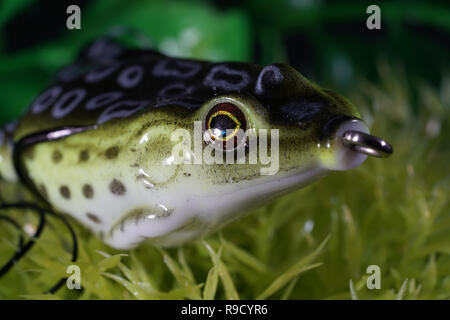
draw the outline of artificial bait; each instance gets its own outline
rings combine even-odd
[[[59,72],[52,84],[33,101],[28,111],[15,125],[0,131],[0,173],[4,183],[25,185],[33,193],[36,205],[58,213],[68,214],[87,227],[110,246],[122,249],[132,248],[148,238],[158,245],[169,246],[177,245],[218,229],[250,209],[276,197],[308,184],[332,171],[351,169],[361,164],[368,155],[383,157],[392,153],[392,147],[387,142],[371,135],[356,108],[343,96],[322,88],[308,80],[289,65],[273,64],[263,67],[248,63],[228,62],[216,63],[204,61],[172,58],[152,50],[128,49],[106,37],[88,46],[73,63]],[[178,128],[198,139],[194,123],[200,123],[200,130],[208,135],[200,135],[200,152],[210,145],[214,151],[229,145],[234,157],[250,154],[248,136],[238,142],[237,129],[253,132],[257,138],[264,129],[272,139],[276,131],[277,139],[267,142],[268,149],[277,151],[277,169],[270,174],[261,174],[267,163],[243,161],[232,164],[202,162],[204,154],[192,151],[181,152],[182,162],[174,162],[173,150],[179,141],[174,141],[173,134]]]

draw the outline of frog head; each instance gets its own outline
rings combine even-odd
[[[357,110],[347,99],[336,93],[321,88],[304,77],[292,67],[282,64],[273,64],[260,69],[249,87],[239,90],[217,90],[193,112],[175,103],[162,106],[152,112],[153,124],[139,125],[139,137],[141,151],[137,167],[146,184],[163,186],[164,194],[160,193],[156,206],[165,209],[158,215],[166,215],[164,232],[159,232],[159,237],[152,237],[156,228],[149,219],[142,219],[142,225],[134,224],[130,227],[133,231],[116,235],[111,242],[114,246],[121,246],[133,232],[146,234],[159,244],[175,245],[215,230],[263,203],[306,185],[332,171],[352,169],[362,164],[372,149],[356,148],[361,146],[356,140],[369,137],[369,130],[362,120]],[[226,80],[232,82],[232,77]]]

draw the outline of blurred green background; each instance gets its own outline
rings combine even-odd
[[[361,76],[372,81],[377,79],[376,65],[380,60],[389,61],[407,71],[408,76],[405,80],[412,86],[417,79],[425,79],[436,85],[449,69],[450,43],[450,7],[448,1],[377,1],[381,9],[381,30],[367,30],[366,25],[366,8],[374,1],[276,0],[249,0],[245,1],[223,0],[165,1],[120,0],[51,1],[15,0],[3,0],[0,4],[0,94],[1,100],[0,123],[10,121],[19,116],[37,93],[45,87],[58,69],[72,61],[81,47],[91,40],[106,33],[114,26],[125,26],[134,28],[147,35],[160,50],[168,55],[201,58],[218,61],[225,60],[250,61],[262,64],[277,62],[288,62],[307,77],[319,83],[338,90],[344,90],[354,86]],[[82,11],[82,30],[71,30],[66,29],[66,7],[77,2]]]
[[[42,296],[41,292],[65,273],[68,262],[66,235],[54,220],[32,251],[4,278],[0,279],[0,298],[156,299],[272,298],[279,299],[348,299],[352,298],[405,299],[450,299],[450,289],[450,156],[450,7],[447,1],[375,1],[275,0],[212,0],[176,1],[102,0],[78,1],[82,14],[82,30],[69,31],[66,27],[66,7],[76,1],[3,0],[0,4],[0,124],[17,119],[39,91],[45,88],[58,69],[71,62],[86,43],[118,26],[131,27],[148,36],[159,50],[169,55],[214,60],[250,61],[261,64],[288,62],[311,80],[345,95],[356,105],[374,133],[385,138],[394,145],[394,155],[387,160],[369,159],[360,167],[350,172],[337,173],[268,205],[210,237],[178,248],[163,251],[146,244],[128,252],[119,252],[107,247],[72,220],[80,240],[80,258],[77,264],[83,269],[83,292],[79,294],[62,288],[57,295]],[[0,223],[0,265],[12,252],[17,234]],[[369,264],[379,264],[382,274],[382,290],[368,290],[366,269]],[[368,30],[366,9],[372,3],[381,7],[381,30]]]

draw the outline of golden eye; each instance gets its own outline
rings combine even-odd
[[[206,129],[208,131],[211,142],[222,142],[224,147],[228,149],[237,145],[238,132],[242,129],[241,133],[245,132],[247,124],[245,116],[239,108],[233,104],[229,103],[221,103],[211,108],[206,117]]]

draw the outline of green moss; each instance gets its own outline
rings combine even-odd
[[[239,299],[269,298],[280,299],[417,299],[450,299],[450,233],[449,174],[450,148],[448,143],[450,120],[448,94],[450,90],[448,78],[442,80],[441,88],[433,88],[423,83],[416,85],[415,100],[402,83],[402,73],[380,64],[381,85],[364,82],[348,95],[371,125],[373,133],[389,140],[394,147],[394,155],[388,159],[369,159],[360,167],[352,171],[333,174],[309,187],[297,191],[263,207],[211,237],[175,249],[161,250],[145,244],[130,252],[119,252],[107,247],[80,226],[73,222],[79,237],[80,255],[76,264],[81,268],[81,281],[84,289],[81,293],[63,288],[54,295],[41,295],[44,291],[53,285],[65,272],[70,262],[70,242],[65,228],[59,221],[49,217],[49,224],[31,252],[11,271],[0,280],[0,298],[60,299]],[[12,226],[2,222],[0,226],[0,264],[12,255],[18,235]],[[381,290],[367,290],[366,285],[367,275],[366,270],[369,265],[378,265],[381,269]],[[8,212],[24,224],[34,225],[36,218],[30,213]],[[420,113],[413,114],[411,104],[420,104]]]

